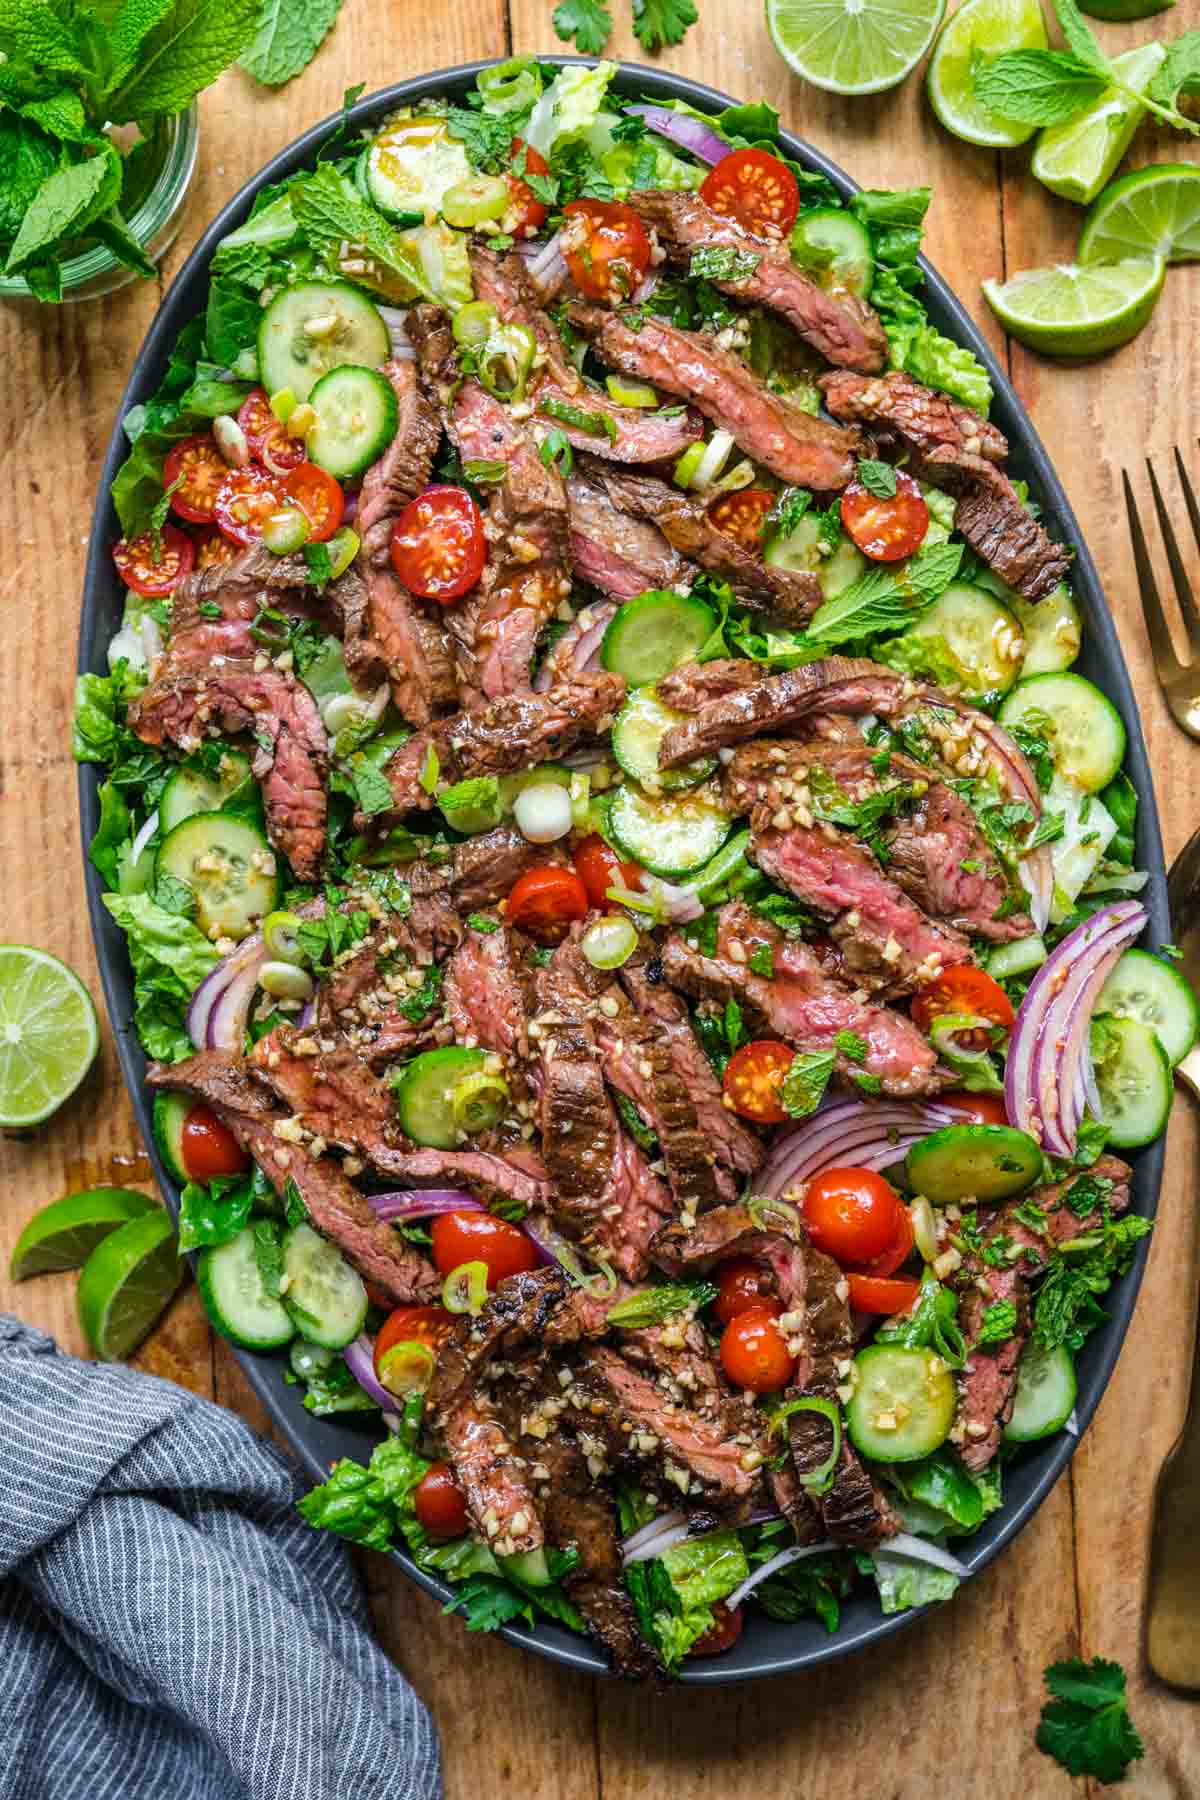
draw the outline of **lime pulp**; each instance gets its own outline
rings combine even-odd
[[[1048,42],[1044,20],[1038,0],[967,0],[943,25],[927,71],[927,92],[935,114],[950,133],[970,143],[996,148],[1015,147],[1033,135],[1034,126],[1004,119],[981,105],[973,92],[972,61],[977,53],[988,56],[1021,49],[1045,49]]]
[[[1110,263],[1134,256],[1158,255],[1170,263],[1200,259],[1200,167],[1192,164],[1159,164],[1121,177],[1102,191],[1089,210],[1076,252],[1080,263]]]
[[[1110,86],[1091,107],[1067,122],[1041,130],[1031,163],[1033,175],[1052,191],[1083,205],[1093,200],[1121,161],[1146,110],[1135,96],[1145,93],[1167,54],[1159,43],[1152,42],[1111,59],[1113,71],[1132,95]]]
[[[766,0],[766,21],[775,48],[793,72],[821,89],[845,95],[879,92],[898,85],[924,55],[942,19],[946,0]]]
[[[1005,282],[984,281],[983,293],[1002,324],[1018,341],[1044,353],[1068,357],[1087,357],[1115,348],[1131,339],[1149,319],[1162,286],[1166,266],[1159,257],[1130,258],[1112,265],[1066,265],[1018,273]]]
[[[93,1062],[100,1043],[95,1008],[86,988],[74,972],[49,953],[24,945],[0,945],[0,1126],[17,1129],[38,1124],[50,1117],[78,1087]]]
[[[28,1222],[14,1246],[10,1269],[12,1280],[19,1281],[38,1274],[79,1268],[106,1235],[155,1208],[155,1202],[143,1193],[106,1186],[68,1195],[39,1209]]]

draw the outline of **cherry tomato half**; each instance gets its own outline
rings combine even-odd
[[[199,1103],[188,1112],[183,1121],[180,1137],[180,1156],[188,1176],[196,1182],[207,1182],[215,1176],[235,1175],[250,1169],[250,1158],[243,1150],[230,1130],[206,1104]]]
[[[730,1609],[724,1601],[716,1601],[712,1606],[714,1621],[713,1627],[695,1641],[689,1652],[691,1656],[720,1654],[733,1647],[742,1633],[743,1619],[741,1608]]]
[[[953,1111],[970,1122],[988,1125],[1007,1125],[1009,1121],[1003,1097],[993,1094],[977,1094],[964,1091],[954,1091],[937,1095],[937,1104]]]
[[[975,1015],[993,1025],[1007,1029],[1012,1027],[1016,1016],[1011,1001],[997,982],[984,971],[968,964],[947,970],[919,991],[911,1003],[911,1017],[921,1031],[928,1033],[933,1019],[948,1013]]]
[[[196,568],[201,569],[232,562],[237,554],[237,548],[232,541],[223,535],[219,529],[213,526],[199,536],[196,542]]]
[[[726,1101],[739,1116],[761,1124],[783,1123],[788,1116],[778,1097],[778,1091],[794,1060],[794,1052],[778,1040],[755,1040],[736,1051],[726,1068],[722,1085]]]
[[[782,235],[790,231],[799,210],[799,189],[795,176],[779,158],[762,149],[742,148],[731,152],[715,164],[701,185],[700,196],[713,211],[734,219],[748,231]]]
[[[904,1209],[891,1185],[874,1171],[850,1167],[828,1168],[812,1178],[805,1191],[802,1206],[804,1221],[813,1244],[840,1264],[867,1264],[884,1254],[891,1246],[901,1228],[899,1216]]]
[[[916,1299],[920,1285],[917,1279],[909,1277],[881,1278],[848,1271],[846,1278],[849,1288],[849,1306],[855,1310],[888,1316],[908,1310]]]
[[[220,530],[233,542],[244,546],[252,544],[260,538],[266,519],[283,505],[284,497],[283,480],[252,463],[244,467],[227,469],[215,501],[215,518]]]
[[[775,1392],[787,1385],[795,1371],[795,1362],[776,1323],[777,1313],[763,1305],[737,1314],[725,1328],[720,1341],[719,1354],[723,1370],[733,1385],[757,1393]]]
[[[623,303],[639,287],[650,266],[651,244],[638,213],[622,202],[582,199],[569,202],[563,209],[565,221],[561,244],[574,284],[588,298]]]
[[[601,907],[608,905],[607,890],[615,886],[637,891],[641,888],[641,870],[637,864],[620,861],[605,840],[597,834],[592,834],[583,840],[574,853],[575,869],[583,883],[592,906]]]
[[[708,507],[708,519],[723,534],[729,536],[750,552],[758,554],[762,549],[761,528],[775,501],[775,496],[766,489],[746,488],[721,496]]]
[[[512,236],[525,235],[528,227],[535,231],[544,223],[547,214],[547,206],[537,199],[532,190],[522,178],[509,170],[505,177],[512,199],[501,220],[502,231]],[[524,155],[523,170],[536,176],[549,175],[549,165],[540,153],[517,135],[511,140],[510,155],[515,164]]]
[[[170,497],[171,510],[187,521],[207,524],[213,520],[216,497],[228,469],[210,433],[186,438],[170,451],[164,463],[163,484],[165,489],[180,483]]]
[[[453,1316],[443,1307],[407,1305],[394,1308],[377,1334],[374,1349],[374,1364],[377,1377],[382,1379],[381,1368],[386,1354],[398,1344],[407,1343],[421,1344],[436,1354],[453,1329]]]
[[[916,550],[924,538],[929,522],[928,508],[917,482],[903,471],[897,471],[895,496],[881,497],[873,494],[857,479],[851,482],[842,495],[840,513],[843,525],[861,552],[873,560],[889,563],[907,557]]]
[[[563,938],[570,924],[585,917],[588,910],[588,894],[583,882],[573,871],[555,865],[531,870],[520,876],[510,892],[507,908],[507,921],[543,943],[557,943]]]
[[[734,1257],[721,1264],[716,1274],[718,1294],[713,1304],[713,1312],[724,1325],[741,1313],[768,1304],[774,1297],[770,1291],[770,1277],[764,1266],[747,1257]]]
[[[449,1538],[462,1536],[468,1528],[468,1515],[465,1500],[446,1462],[433,1463],[413,1491],[413,1505],[418,1522],[432,1537]]]
[[[317,465],[304,460],[284,477],[284,489],[289,500],[302,511],[309,522],[311,542],[322,542],[329,539],[340,526],[345,504],[343,491],[337,481]]]
[[[485,1212],[463,1211],[437,1215],[431,1228],[433,1262],[441,1274],[448,1275],[464,1263],[482,1261],[488,1270],[487,1285],[490,1291],[508,1276],[530,1270],[537,1266],[538,1259],[531,1240],[514,1225]]]
[[[156,597],[170,594],[182,578],[190,572],[195,558],[195,549],[191,539],[176,527],[168,524],[163,527],[157,556],[153,536],[149,531],[132,540],[121,539],[113,547],[113,559],[122,580],[133,591],[145,597]]]
[[[891,1242],[882,1253],[865,1264],[862,1272],[870,1276],[886,1277],[892,1275],[912,1254],[915,1238],[911,1215],[907,1206],[899,1202],[897,1208],[897,1221],[896,1230]]]
[[[255,388],[239,410],[237,417],[253,456],[275,472],[292,468],[304,462],[306,457],[303,440],[289,433],[271,409],[265,389]]]
[[[404,585],[414,594],[447,604],[475,586],[482,574],[486,557],[486,543],[481,516],[473,498],[465,489],[450,485],[433,485],[405,505],[394,523],[390,548],[392,564]]]

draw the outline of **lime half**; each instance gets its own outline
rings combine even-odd
[[[1111,265],[1066,265],[1017,273],[1006,282],[983,281],[984,295],[1005,328],[1023,344],[1048,354],[1066,357],[1088,357],[1117,347],[1135,336],[1149,318],[1162,286],[1166,266],[1160,257],[1129,258]]]
[[[974,96],[971,63],[976,52],[989,56],[1020,49],[1046,49],[1048,42],[1045,24],[1038,0],[968,0],[947,21],[940,34],[927,73],[927,91],[933,110],[946,129],[966,142],[991,147],[1016,147],[1033,135],[1034,126],[1006,120],[982,106]]]
[[[1158,165],[1123,176],[1103,190],[1088,212],[1076,255],[1081,263],[1113,262],[1132,256],[1158,255],[1170,263],[1200,259],[1200,166],[1185,164]]]
[[[23,945],[0,945],[0,1126],[12,1129],[33,1126],[49,1118],[77,1088],[90,1067],[100,1043],[95,1007],[83,983],[65,964],[46,952]]]
[[[106,1186],[70,1195],[42,1207],[30,1220],[19,1237],[11,1259],[11,1277],[15,1282],[37,1274],[80,1268],[99,1243],[114,1230],[154,1209],[156,1203],[143,1193]]]
[[[1145,110],[1138,100],[1111,87],[1090,108],[1067,122],[1041,130],[1031,163],[1033,175],[1054,192],[1084,205],[1092,201],[1113,173],[1127,149]],[[1146,91],[1167,54],[1160,43],[1153,42],[1113,58],[1111,67],[1125,87],[1140,95]]]
[[[179,1256],[172,1219],[162,1207],[155,1206],[152,1211],[131,1220],[104,1238],[89,1256],[80,1274],[77,1291],[78,1316],[85,1335],[99,1357],[111,1361],[123,1359],[143,1341],[179,1286],[186,1268]]]
[[[766,19],[775,48],[793,72],[819,88],[846,96],[889,90],[901,82],[924,55],[942,19],[946,0],[766,0]]]

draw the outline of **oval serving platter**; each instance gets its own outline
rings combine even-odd
[[[1155,946],[1169,939],[1163,851],[1147,756],[1135,700],[1114,625],[1095,569],[1051,460],[1010,384],[965,309],[923,258],[928,314],[937,328],[971,349],[987,368],[996,394],[991,416],[1010,441],[1009,472],[1029,482],[1051,536],[1076,548],[1072,587],[1086,623],[1080,670],[1107,692],[1128,726],[1127,766],[1139,794],[1136,861],[1152,875],[1143,899],[1150,912],[1149,938]],[[123,593],[108,550],[119,532],[108,489],[127,448],[119,421],[157,388],[177,333],[206,305],[208,264],[220,240],[246,219],[257,191],[310,163],[338,120],[335,116],[309,129],[262,168],[207,227],[167,294],[136,359],[101,472],[86,564],[78,661],[79,671],[105,671],[107,645],[119,624]],[[877,1642],[933,1609],[925,1607],[884,1618],[873,1594],[859,1589],[843,1606],[841,1626],[831,1637],[815,1619],[783,1624],[754,1613],[732,1652],[683,1672],[682,1683],[718,1685],[807,1669]],[[97,827],[99,772],[93,764],[80,765],[79,785],[87,896],[104,994],[126,1083],[159,1186],[174,1212],[179,1196],[156,1151],[144,1074],[146,1060],[132,1026],[132,978],[121,934],[101,904],[102,883],[87,859],[87,847]],[[319,1481],[339,1456],[366,1460],[378,1432],[371,1427],[314,1418],[284,1379],[285,1359],[236,1351],[247,1377],[310,1476]],[[1005,1504],[958,1553],[973,1575],[990,1562],[1029,1520],[1069,1462],[1078,1438],[1065,1433],[1031,1449],[1007,1469]],[[1085,1430],[1111,1377],[1131,1316],[1149,1248],[1143,1239],[1130,1272],[1112,1291],[1109,1322],[1092,1334],[1079,1358],[1078,1430]],[[432,93],[461,99],[486,61],[412,78],[361,99],[349,113],[354,126],[370,126],[393,108]],[[657,69],[622,63],[612,86],[632,97],[679,99],[700,110],[715,112],[735,103],[729,95]],[[516,1645],[582,1671],[606,1675],[607,1663],[589,1642],[550,1622],[505,1627],[502,1635]],[[1134,1154],[1133,1208],[1152,1217],[1163,1174],[1164,1140]],[[845,198],[859,185],[814,148],[784,130],[780,139],[789,156],[829,179]],[[397,1550],[392,1555],[411,1578],[444,1603],[452,1591]],[[545,55],[546,65],[574,64],[588,59]]]

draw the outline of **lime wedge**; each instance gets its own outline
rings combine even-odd
[[[14,1246],[10,1269],[12,1280],[19,1281],[38,1274],[80,1268],[99,1243],[113,1231],[155,1208],[155,1202],[142,1193],[106,1186],[68,1195],[41,1208],[28,1222]]]
[[[1049,189],[1082,205],[1092,201],[1111,176],[1126,151],[1145,110],[1139,101],[1111,86],[1089,109],[1063,124],[1045,128],[1040,133],[1031,164],[1032,173]],[[1153,42],[1113,58],[1111,67],[1124,85],[1136,94],[1144,94],[1167,54],[1160,43]]]
[[[1114,262],[1132,256],[1158,255],[1170,263],[1200,259],[1200,166],[1184,164],[1161,164],[1123,176],[1105,188],[1089,210],[1076,254],[1080,263]]]
[[[90,1067],[100,1043],[95,1007],[83,983],[65,964],[46,952],[23,945],[0,945],[0,1126],[12,1129],[33,1126],[49,1118],[77,1088]]]
[[[1048,354],[1067,357],[1087,357],[1112,349],[1130,340],[1148,320],[1162,286],[1166,266],[1160,257],[1130,258],[1111,265],[1066,265],[1017,273],[1006,282],[983,281],[984,295],[1005,328],[1022,343]]]
[[[946,0],[766,0],[766,19],[775,48],[793,72],[819,88],[846,96],[877,92],[895,87],[907,76],[926,51],[942,19]]]
[[[89,1256],[80,1274],[77,1291],[78,1316],[85,1335],[99,1357],[111,1361],[123,1359],[142,1342],[179,1286],[186,1268],[179,1256],[172,1219],[162,1207],[154,1206],[153,1210],[128,1222],[104,1238]]]
[[[970,143],[999,148],[1017,146],[1032,136],[1035,127],[1004,119],[982,106],[974,96],[971,71],[972,58],[977,52],[989,56],[1020,49],[1046,49],[1048,42],[1044,19],[1037,0],[966,0],[946,23],[939,36],[927,73],[927,92],[935,114],[950,133]]]

